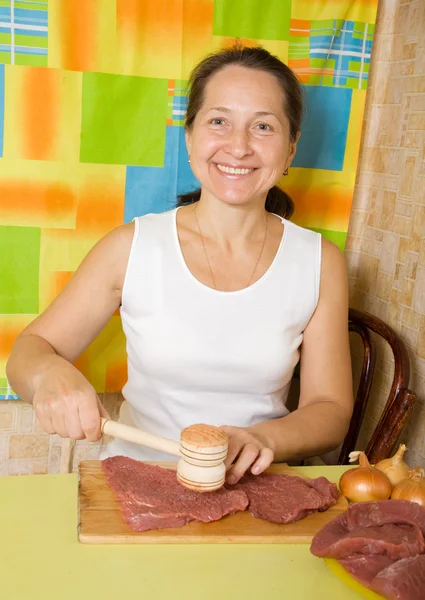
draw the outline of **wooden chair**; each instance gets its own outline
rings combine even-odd
[[[350,452],[356,449],[356,444],[370,394],[376,363],[376,348],[371,335],[371,331],[381,336],[390,346],[393,354],[394,362],[394,375],[392,384],[385,407],[365,451],[371,463],[375,463],[389,456],[395,445],[404,426],[407,422],[415,404],[416,398],[415,394],[408,389],[410,373],[409,358],[404,344],[392,328],[379,318],[368,313],[350,308],[349,313],[349,330],[358,334],[363,342],[364,352],[364,359],[352,417],[349,429],[342,446],[338,459],[338,464],[347,464]]]

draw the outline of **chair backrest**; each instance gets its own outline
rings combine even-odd
[[[375,463],[389,456],[395,445],[404,426],[407,422],[415,404],[416,398],[415,394],[408,389],[410,374],[410,367],[408,354],[404,344],[392,328],[379,318],[366,312],[349,308],[349,330],[358,334],[363,342],[364,356],[360,379],[349,429],[342,446],[338,459],[338,464],[347,464],[350,452],[356,449],[356,444],[370,394],[376,365],[376,348],[371,335],[371,331],[382,337],[389,345],[393,353],[394,365],[394,374],[390,392],[378,423],[365,450],[370,462]]]

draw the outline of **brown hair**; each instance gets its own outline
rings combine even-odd
[[[279,59],[261,47],[247,47],[237,44],[230,48],[226,48],[208,56],[204,59],[193,69],[189,81],[189,88],[188,105],[186,113],[185,127],[189,130],[193,127],[194,120],[204,101],[204,94],[206,85],[211,77],[217,72],[230,65],[235,65],[263,71],[274,76],[281,87],[285,103],[284,109],[289,121],[291,142],[295,142],[301,123],[303,111],[303,100],[302,87],[293,71]],[[268,193],[265,205],[266,210],[287,218],[292,216],[294,209],[292,198],[277,186],[273,186]],[[199,200],[201,193],[201,189],[178,196],[178,206],[191,204]]]

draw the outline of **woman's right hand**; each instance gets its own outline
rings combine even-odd
[[[84,439],[94,442],[101,438],[101,417],[109,418],[108,414],[102,405],[93,387],[83,375],[70,363],[62,359],[52,360],[53,364],[39,378],[33,400],[33,404],[36,415],[45,431],[50,434],[57,434],[63,438]]]

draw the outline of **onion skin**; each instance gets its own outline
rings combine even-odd
[[[360,466],[347,471],[340,477],[339,486],[342,494],[350,501],[357,502],[385,500],[390,498],[392,490],[392,485],[389,479],[383,472],[371,467],[365,453],[360,454]]]
[[[407,449],[408,448],[402,443],[396,453],[390,458],[385,459],[376,464],[375,468],[385,473],[393,486],[397,485],[401,481],[409,477],[410,469],[408,465],[403,460],[403,456]]]
[[[400,499],[418,503],[425,508],[425,479],[423,469],[418,469],[416,470],[410,471],[409,477],[399,482],[394,488],[391,495],[391,499]]]

